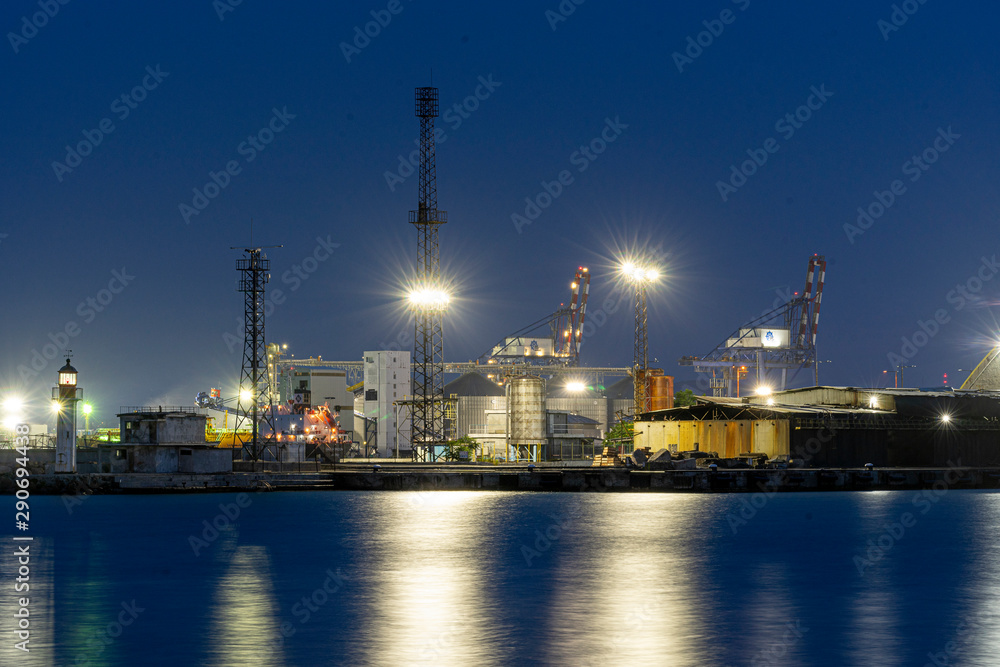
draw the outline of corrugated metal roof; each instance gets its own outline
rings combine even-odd
[[[445,396],[449,396],[453,394],[460,396],[505,396],[504,389],[476,372],[470,372],[463,375],[444,386],[443,392]]]

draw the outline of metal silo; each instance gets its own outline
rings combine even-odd
[[[546,441],[545,406],[545,381],[541,377],[524,375],[511,378],[507,385],[508,425],[508,446],[509,458],[527,459],[531,461],[539,461],[540,448]]]

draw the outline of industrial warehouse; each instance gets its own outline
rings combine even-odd
[[[1000,393],[971,391],[932,391],[827,387],[815,387],[772,393],[762,400],[760,396],[732,399],[701,397],[695,406],[642,413],[635,422],[635,446],[674,453],[690,451],[715,453],[718,458],[733,459],[745,453],[766,455],[770,459],[785,458],[791,466],[822,468],[901,467],[1000,466]]]

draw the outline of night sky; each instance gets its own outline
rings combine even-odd
[[[416,257],[416,233],[406,216],[416,203],[417,179],[398,163],[415,148],[414,86],[439,86],[445,140],[438,148],[439,205],[451,219],[441,232],[442,266],[455,287],[455,303],[445,322],[445,359],[474,360],[499,338],[551,312],[570,297],[569,282],[581,264],[593,271],[589,314],[603,322],[582,347],[582,364],[628,366],[632,358],[632,306],[614,270],[623,252],[652,256],[665,275],[650,291],[650,356],[682,385],[696,376],[675,363],[680,356],[706,354],[738,326],[804,285],[809,255],[823,253],[829,262],[818,341],[824,385],[884,385],[890,354],[905,356],[908,385],[958,384],[996,338],[1000,239],[993,235],[1000,217],[997,5],[967,1],[802,3],[743,0],[692,3],[524,2],[296,2],[56,3],[9,0],[0,8],[3,128],[0,146],[0,310],[3,314],[0,390],[28,393],[40,420],[62,359],[42,357],[46,343],[69,348],[97,420],[110,421],[120,405],[191,405],[197,392],[217,385],[234,394],[242,355],[242,296],[236,292],[235,245],[261,245],[272,245],[272,285],[285,296],[268,318],[268,340],[287,344],[295,355],[357,361],[365,349],[412,348],[412,324],[399,298]],[[541,211],[525,210],[547,185],[557,196]],[[858,223],[859,209],[881,215]]]

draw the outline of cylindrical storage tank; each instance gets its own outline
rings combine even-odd
[[[651,411],[657,410],[674,408],[674,396],[673,377],[662,375],[662,370],[655,369],[651,369],[647,372],[646,381],[646,390],[647,402]]]
[[[510,442],[511,446],[534,445],[543,445],[546,440],[545,409],[545,380],[535,376],[518,376],[511,379],[508,385],[508,400],[510,420]]]

